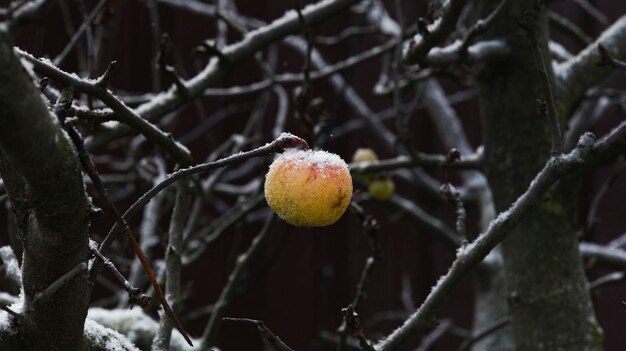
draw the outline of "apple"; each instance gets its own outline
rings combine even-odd
[[[358,148],[355,152],[352,157],[352,163],[373,162],[377,162],[379,159],[375,151],[369,148]]]
[[[330,225],[336,222],[346,210],[351,200],[353,188],[351,176],[347,165],[338,155],[323,151],[317,151],[289,149],[278,156],[271,164],[265,180],[264,194],[267,202],[271,209],[281,218],[292,225],[307,227],[317,227]]]
[[[371,197],[376,200],[383,202],[388,200],[393,194],[395,190],[395,183],[389,178],[381,178],[379,179],[375,179],[369,182],[368,187],[368,192]]]

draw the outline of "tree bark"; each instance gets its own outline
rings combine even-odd
[[[22,265],[24,295],[23,307],[13,322],[17,325],[15,339],[9,343],[17,342],[22,350],[83,350],[85,346],[83,339],[83,327],[87,311],[89,296],[88,282],[85,275],[79,274],[71,278],[46,300],[36,299],[36,294],[42,292],[62,276],[78,266],[86,263],[88,256],[88,206],[78,160],[74,149],[56,118],[50,112],[47,105],[32,79],[15,55],[11,39],[0,29],[0,128],[0,172],[6,185],[16,218],[24,250]]]
[[[596,320],[587,288],[587,283],[577,246],[578,242],[574,208],[578,175],[573,175],[557,184],[539,206],[530,212],[502,244],[507,295],[516,350],[601,350],[602,332]],[[488,33],[488,37],[505,37],[511,49],[511,56],[503,62],[493,63],[482,68],[479,77],[481,111],[485,144],[486,169],[498,212],[504,210],[528,188],[530,182],[548,159],[551,145],[549,121],[537,111],[537,99],[546,100],[533,45],[528,36],[528,32],[519,25],[519,21],[529,19],[527,15],[536,4],[536,0],[510,1]],[[547,57],[547,31],[545,7],[537,11],[537,22],[529,22],[542,54]],[[495,4],[485,1],[482,13],[487,14]],[[551,68],[548,63],[548,77],[553,80]]]

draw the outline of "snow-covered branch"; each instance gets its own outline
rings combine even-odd
[[[491,223],[488,229],[472,243],[460,248],[457,252],[457,257],[446,275],[442,276],[418,310],[407,319],[403,325],[377,344],[376,349],[380,351],[398,350],[404,342],[416,333],[425,330],[438,307],[472,268],[479,264],[492,249],[503,240],[506,236],[524,216],[527,211],[539,202],[551,185],[564,175],[577,171],[600,154],[610,150],[609,144],[622,139],[626,133],[626,123],[622,123],[619,128],[615,129],[607,136],[595,142],[593,135],[589,133],[582,136],[576,148],[568,154],[552,157],[531,183],[527,191],[514,202],[509,209],[501,213]]]
[[[564,106],[564,110],[565,116],[569,116],[575,107],[588,89],[599,83],[610,75],[615,69],[611,67],[599,67],[596,65],[600,60],[600,56],[598,52],[598,45],[602,45],[617,59],[622,60],[626,59],[626,16],[622,16],[610,27],[602,33],[597,40],[572,58],[555,66],[555,72],[557,99],[561,101]]]

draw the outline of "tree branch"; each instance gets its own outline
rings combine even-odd
[[[188,93],[184,98],[174,89],[158,94],[150,102],[140,105],[133,112],[148,121],[153,121],[158,119],[170,112],[177,110],[190,100],[201,96],[206,89],[213,85],[230,70],[243,61],[253,56],[256,52],[261,50],[273,43],[302,30],[302,25],[295,11],[288,11],[284,16],[263,27],[250,32],[240,41],[220,50],[226,59],[212,58],[202,71],[192,78],[183,82]],[[360,0],[323,0],[317,3],[307,6],[301,11],[306,23],[310,26],[318,24],[334,16],[348,8]],[[129,128],[116,128],[115,132],[100,136],[97,141],[88,144],[88,148],[94,148],[104,144],[110,140],[128,132]]]
[[[606,78],[615,70],[610,67],[597,67],[596,63],[600,61],[600,57],[597,48],[600,43],[609,50],[614,57],[620,60],[626,60],[626,16],[621,16],[615,23],[601,34],[599,38],[570,60],[557,64],[555,68],[556,92],[557,100],[562,102],[563,106],[562,112],[564,116],[570,116],[573,110],[584,96],[586,91]]]
[[[594,138],[592,134],[588,133],[582,136],[577,147],[570,153],[556,157],[552,157],[531,183],[527,191],[520,196],[507,210],[499,214],[497,218],[492,221],[488,229],[473,242],[457,251],[457,258],[447,273],[437,283],[418,310],[407,319],[404,324],[376,345],[376,350],[381,351],[397,350],[411,336],[427,328],[431,319],[439,306],[455,287],[467,274],[474,266],[478,265],[493,248],[504,239],[509,232],[516,226],[530,208],[537,204],[553,183],[565,175],[576,171],[592,161],[594,157],[609,150],[608,146],[612,141],[622,138],[626,135],[626,122],[609,135],[594,143]]]

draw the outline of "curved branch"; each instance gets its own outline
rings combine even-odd
[[[540,201],[551,185],[564,175],[575,172],[584,166],[590,164],[594,158],[611,151],[612,144],[623,140],[626,133],[626,121],[605,137],[594,143],[594,138],[592,134],[588,133],[582,136],[576,148],[571,152],[565,155],[552,157],[531,183],[527,191],[518,198],[509,209],[499,214],[497,218],[492,221],[488,229],[472,243],[460,248],[457,252],[457,258],[447,273],[439,281],[416,312],[407,319],[402,326],[376,345],[376,350],[383,351],[398,350],[404,342],[415,334],[428,328],[429,322],[434,316],[436,310],[455,287],[468,274],[470,270],[481,262],[490,251],[494,249],[519,222],[528,211]]]
[[[295,34],[302,30],[302,24],[294,10],[287,12],[284,16],[267,25],[246,34],[242,40],[220,50],[224,58],[213,57],[201,72],[189,80],[182,82],[186,91],[185,95],[178,93],[177,89],[173,88],[157,95],[149,102],[141,105],[134,110],[136,114],[149,121],[155,120],[182,107],[185,103],[202,95],[205,90],[214,84],[230,70],[243,61],[253,56],[256,52],[261,50],[273,43],[281,40],[290,35]],[[307,6],[301,11],[305,21],[308,26],[319,24],[343,11],[360,0],[324,0],[317,3]],[[101,135],[98,139],[88,143],[88,149],[96,148],[121,135],[127,134],[129,128],[116,128],[114,132]]]

